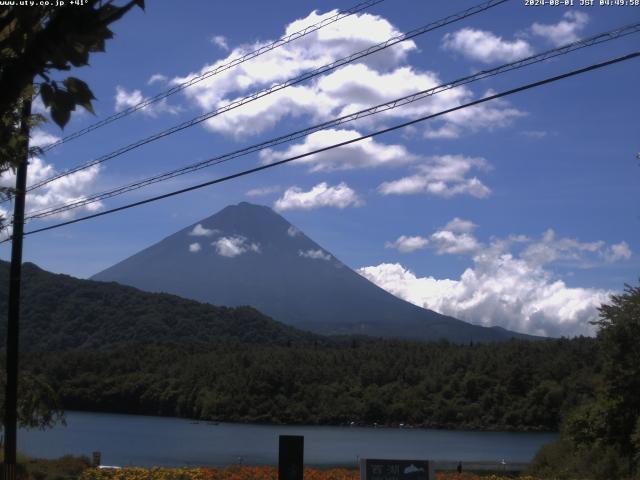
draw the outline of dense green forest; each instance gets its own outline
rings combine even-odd
[[[275,321],[251,307],[228,308],[199,303],[173,295],[149,293],[117,284],[78,279],[67,275],[55,275],[29,263],[23,265],[22,315],[20,347],[22,351],[47,351],[77,348],[101,349],[134,344],[163,343],[203,344],[232,342],[285,344],[290,342],[301,343],[324,342],[323,337],[299,330]],[[0,318],[6,318],[8,291],[8,263],[0,261]],[[0,343],[5,344],[6,320],[0,323]]]
[[[562,415],[591,396],[598,381],[600,366],[593,339],[581,339],[538,342],[513,341],[500,344],[453,345],[447,343],[427,344],[387,341],[354,341],[332,345],[295,345],[215,344],[207,346],[155,345],[104,350],[76,350],[27,356],[22,364],[33,374],[45,378],[59,394],[62,405],[68,409],[180,416],[201,419],[246,422],[325,424],[377,424],[484,429],[557,430]]]
[[[224,421],[323,424],[375,424],[484,429],[557,430],[565,412],[590,399],[599,381],[600,363],[594,339],[555,340],[535,342],[517,341],[496,344],[454,345],[446,342],[426,344],[352,337],[332,338],[312,334],[281,324],[250,307],[226,308],[203,304],[167,294],[154,294],[113,283],[95,282],[47,272],[31,264],[25,264],[21,332],[24,377],[56,394],[47,396],[47,404],[68,409],[166,415]],[[4,310],[6,283],[0,283],[0,310]],[[0,276],[6,274],[7,264],[0,261]]]
[[[401,425],[423,427],[513,430],[560,430],[560,441],[542,449],[532,464],[535,472],[555,478],[571,478],[577,471],[585,478],[635,478],[640,464],[640,288],[630,288],[601,308],[598,337],[536,341],[513,340],[500,343],[452,344],[448,342],[424,343],[357,337],[323,337],[283,325],[249,307],[223,308],[182,299],[172,295],[147,293],[128,287],[52,274],[26,263],[23,299],[20,416],[22,425],[51,425],[65,409],[174,416],[219,421],[307,424]],[[6,283],[0,282],[0,309],[6,309]],[[0,261],[0,275],[6,274],[7,264]]]

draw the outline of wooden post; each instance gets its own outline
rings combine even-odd
[[[23,156],[17,169],[14,203],[13,228],[10,273],[8,311],[6,362],[6,384],[4,430],[4,480],[16,480],[17,421],[18,356],[22,254],[27,171],[29,151],[29,121],[31,113],[31,97],[24,100],[21,111],[21,117],[20,134],[25,137]]]
[[[279,452],[278,475],[278,480],[303,480],[304,466],[304,436],[299,436],[281,435],[279,438]]]

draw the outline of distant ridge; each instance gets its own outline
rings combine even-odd
[[[65,275],[50,273],[31,263],[24,263],[23,268],[23,285],[20,334],[20,351],[53,351],[71,349],[101,350],[132,345],[169,344],[197,346],[220,343],[289,344],[303,344],[322,343],[328,340],[277,322],[250,307],[228,308],[209,305],[171,295],[144,292],[129,286],[79,279]],[[8,262],[0,261],[0,310],[6,319],[9,270]],[[0,342],[3,346],[7,321],[1,321]]]
[[[371,336],[430,341],[444,339],[456,342],[485,341],[500,341],[512,338],[537,338],[502,329],[477,326],[415,306],[384,291],[349,268],[270,208],[243,202],[225,208],[212,216],[185,228],[92,277],[100,281],[112,281],[153,292],[165,292],[211,304],[231,306],[250,305],[279,321],[302,329],[324,334],[362,334]]]

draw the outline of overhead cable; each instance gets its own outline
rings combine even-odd
[[[299,130],[256,144],[176,169],[159,174],[106,191],[56,206],[30,212],[25,219],[39,219],[43,218],[110,198],[182,175],[190,173],[268,148],[300,138],[315,132],[338,126],[345,123],[350,122],[419,101],[447,90],[544,61],[584,48],[623,37],[630,34],[640,32],[640,22],[595,35],[586,39],[581,40],[487,70],[483,71],[396,99],[306,128]]]
[[[88,133],[145,108],[204,80],[230,69],[298,39],[336,22],[384,1],[385,0],[369,0],[360,3],[346,10],[337,13],[305,28],[282,37],[277,40],[199,74],[192,76],[186,81],[157,94],[91,125],[70,134],[42,148],[44,152],[48,151],[58,146]]]
[[[305,73],[281,83],[276,84],[245,97],[235,100],[216,109],[120,148],[98,158],[45,179],[28,187],[27,191],[31,191],[58,179],[89,168],[117,157],[142,146],[191,127],[217,116],[271,94],[348,64],[397,44],[487,10],[510,0],[490,0],[480,4],[408,32],[394,36],[385,41]]]
[[[400,129],[447,114],[517,93],[535,88],[564,79],[640,57],[640,50],[629,54],[551,77],[488,96],[432,114],[421,117],[352,139],[294,156],[268,164],[241,171],[233,174],[153,197],[75,219],[29,231],[24,233],[25,236],[55,229],[133,208],[192,191],[276,167],[303,158],[371,138]],[[1,243],[8,242],[10,238],[0,242]]]

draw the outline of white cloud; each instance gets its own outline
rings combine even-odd
[[[546,39],[554,45],[558,46],[577,41],[580,38],[578,34],[585,28],[589,21],[589,17],[587,13],[571,10],[564,13],[562,20],[556,24],[544,24],[534,23],[531,28],[532,33]]]
[[[459,217],[455,217],[455,218],[448,222],[442,230],[444,230],[459,233],[469,233],[473,231],[477,226],[477,225],[472,222],[467,220],[461,219]]]
[[[294,226],[290,226],[287,230],[287,235],[291,237],[295,237],[301,234],[302,233],[299,229]]]
[[[201,247],[200,243],[196,242],[195,243],[191,243],[189,246],[189,252],[194,253],[200,252],[202,247]]]
[[[168,82],[168,77],[162,74],[157,73],[159,74],[155,74],[150,77],[147,83],[147,85],[152,85],[156,83],[160,83],[164,84]]]
[[[466,233],[456,233],[446,230],[441,230],[431,234],[431,239],[436,247],[436,253],[440,255],[445,254],[467,254],[472,253],[478,250],[479,244],[473,235]]]
[[[548,272],[538,268],[532,268],[521,260],[506,255],[502,257],[476,258],[473,268],[467,268],[458,280],[438,279],[431,277],[419,277],[399,264],[383,264],[360,269],[359,273],[377,285],[395,295],[419,306],[474,323],[486,326],[499,326],[524,333],[547,336],[593,334],[594,328],[588,323],[598,317],[597,307],[608,300],[609,293],[603,290],[582,288],[569,288],[562,280],[553,280]]]
[[[286,117],[297,119],[302,116],[308,116],[315,122],[354,112],[376,104],[440,85],[442,81],[435,72],[417,70],[405,64],[408,53],[417,48],[412,41],[403,42],[301,84],[268,95],[209,119],[203,124],[209,130],[238,138],[258,134],[273,127]],[[202,110],[208,112],[243,98],[249,94],[282,82],[388,39],[401,33],[383,17],[367,14],[356,14],[302,38],[200,82],[185,90],[184,94]],[[411,104],[358,120],[357,125],[372,125],[390,118],[410,118],[435,112],[458,105],[475,97],[467,87],[459,87]],[[520,113],[504,103],[493,103],[494,107],[478,106],[474,115],[451,114],[451,125],[446,124],[440,134],[447,130],[457,137],[466,131],[466,124],[472,130],[504,127]],[[236,48],[225,58],[212,65],[206,65],[198,72],[171,81],[176,84],[188,81],[196,75],[211,70],[270,42],[263,42]],[[290,32],[331,15],[336,11],[321,15],[313,12],[308,16],[287,26],[285,31]]]
[[[465,132],[493,131],[497,129],[508,127],[517,119],[527,115],[526,113],[513,107],[506,101],[499,99],[495,99],[489,102],[455,111],[441,117],[441,126],[434,128],[429,126],[425,131],[425,137],[435,139],[447,139],[458,138]],[[473,98],[469,92],[464,98],[461,98],[460,104],[466,103],[470,102]],[[495,92],[488,90],[482,97],[492,96]]]
[[[248,190],[244,195],[251,197],[255,197],[264,196],[279,192],[283,189],[279,186],[270,186],[266,187],[261,187]]]
[[[588,261],[584,254],[595,254],[602,252],[605,242],[601,241],[583,243],[575,239],[567,238],[563,238],[557,239],[554,230],[548,229],[542,236],[540,241],[530,244],[522,253],[522,257],[529,261],[539,265],[544,265],[549,263],[558,261],[581,262]]]
[[[370,46],[374,45],[400,33],[386,20],[381,17],[364,13],[350,16],[262,55],[249,62],[245,62],[234,68],[211,77],[186,90],[184,92],[205,110],[210,110],[218,106],[220,102],[234,92],[244,92],[261,88],[276,82],[281,82],[311,69],[317,68]],[[362,59],[370,65],[384,69],[391,68],[404,59],[407,53],[417,47],[412,41],[400,43],[381,52]],[[271,43],[271,40],[237,47],[227,57],[213,64],[203,66],[200,71],[181,78],[174,79],[174,83],[181,83],[201,73],[212,70],[252,51]],[[307,25],[318,22],[335,15],[338,11],[334,10],[321,15],[314,11],[305,18],[290,23],[285,30],[285,35],[295,32]]]
[[[314,250],[310,249],[305,251],[299,250],[298,255],[302,257],[312,259],[329,261],[331,259],[331,255],[327,253],[320,249]]]
[[[221,35],[216,35],[211,38],[211,42],[220,48],[225,51],[229,51],[229,48],[226,37],[225,37]]]
[[[216,229],[208,229],[204,227],[200,224],[197,224],[189,233],[190,236],[211,236],[218,232],[218,230]]]
[[[377,142],[370,137],[361,141],[299,159],[296,163],[309,164],[311,172],[338,170],[345,170],[357,168],[400,165],[415,161],[418,157],[412,154],[402,145],[388,145]],[[260,152],[260,157],[264,163],[271,163],[331,145],[351,140],[361,136],[360,132],[353,130],[343,130],[330,129],[309,134],[302,143],[292,145],[285,150],[281,151],[266,149]]]
[[[260,253],[260,246],[256,243],[249,242],[246,237],[240,236],[230,236],[228,237],[222,237],[213,242],[212,244],[215,248],[218,255],[230,258],[235,257],[247,252]]]
[[[511,62],[531,55],[533,51],[530,45],[524,39],[517,39],[512,41],[506,40],[488,31],[479,30],[471,28],[464,28],[453,33],[447,33],[443,38],[443,48],[459,53],[471,59],[485,63],[504,62]]]
[[[631,258],[632,254],[629,246],[626,242],[622,241],[622,242],[610,246],[604,253],[605,260],[610,263],[612,263],[621,260],[627,260]]]
[[[485,170],[489,169],[489,164],[485,159],[478,157],[468,157],[460,155],[444,155],[431,157],[423,164],[417,167],[418,173],[397,180],[385,182],[378,187],[378,191],[384,195],[402,195],[423,193],[448,198],[456,195],[465,194],[480,198],[487,197],[492,191],[476,177],[468,177],[469,172],[473,169]]]
[[[84,200],[93,189],[100,171],[100,165],[95,165],[91,167],[60,178],[27,193],[25,211],[27,216],[39,211],[78,201]],[[29,161],[29,166],[27,172],[27,187],[33,185],[54,176],[59,173],[52,164],[47,163],[39,157],[32,157]],[[51,220],[58,219],[70,219],[80,212],[95,212],[103,207],[103,202],[97,202],[49,216],[44,218]],[[32,146],[46,145],[59,139],[59,137],[37,130],[32,133],[31,142]],[[7,187],[15,187],[15,174],[10,170],[3,173],[0,177],[0,186]]]
[[[356,192],[343,182],[335,186],[329,186],[325,181],[313,187],[308,191],[304,191],[297,187],[291,187],[286,190],[281,198],[275,202],[274,207],[277,211],[291,210],[295,209],[308,210],[323,207],[335,207],[341,209],[351,206],[359,206],[363,204]]]
[[[551,262],[560,262],[569,258],[582,261],[617,252],[616,260],[629,258],[631,253],[624,241],[606,248],[605,242],[583,242],[573,239],[556,237],[552,230],[545,232],[537,242],[523,235],[510,235],[504,239],[495,238],[488,244],[481,243],[468,231],[463,234],[462,229],[471,230],[458,218],[447,225],[458,228],[458,234],[443,228],[432,235],[431,240],[438,253],[460,254],[465,253],[471,256],[472,263],[458,279],[438,279],[428,276],[420,277],[402,265],[385,263],[360,269],[359,273],[391,293],[412,303],[448,315],[485,326],[499,326],[521,332],[550,336],[594,334],[594,327],[588,323],[598,317],[597,307],[607,302],[611,292],[601,289],[570,287],[545,267]]]
[[[125,109],[136,105],[142,102],[144,98],[140,90],[134,90],[129,92],[120,86],[116,86],[115,107],[115,111],[121,111]]]
[[[428,239],[420,236],[408,236],[402,235],[397,239],[393,242],[385,242],[385,248],[391,248],[399,250],[402,253],[407,253],[415,251],[424,248],[428,245],[429,241]]]
[[[31,147],[43,147],[60,140],[60,137],[49,133],[42,130],[35,130],[31,133],[29,145]]]
[[[148,99],[148,97],[144,97],[141,91],[137,89],[129,91],[118,85],[116,87],[115,104],[114,108],[116,112],[122,111],[128,108],[133,107]],[[166,99],[163,99],[152,104],[146,106],[139,110],[150,117],[156,117],[163,113],[176,114],[182,110],[176,106],[169,105]],[[157,74],[151,77],[150,82],[155,76],[157,79]]]

